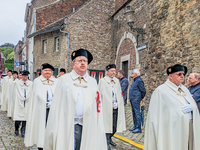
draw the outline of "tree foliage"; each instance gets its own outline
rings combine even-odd
[[[1,51],[4,55],[5,58],[7,58],[7,57],[10,53],[14,52],[12,47],[1,47]]]

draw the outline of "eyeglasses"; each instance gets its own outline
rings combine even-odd
[[[185,76],[185,73],[179,73],[175,75],[179,76],[183,76],[181,75]]]
[[[79,63],[83,63],[81,62],[86,63],[89,61],[87,60],[75,60]]]

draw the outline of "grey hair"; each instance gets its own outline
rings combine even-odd
[[[199,82],[200,80],[200,75],[197,73],[194,74],[195,78],[198,78]]]
[[[133,72],[139,76],[140,76],[140,72],[139,69],[134,69]]]

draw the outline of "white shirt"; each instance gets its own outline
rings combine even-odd
[[[117,109],[118,107],[117,98],[116,97],[116,93],[114,87],[114,83],[111,83],[112,89],[112,95],[113,105],[113,109]],[[112,81],[113,80],[114,82],[113,78],[107,77]]]
[[[50,85],[48,83],[47,85],[47,102],[46,103],[47,107],[49,107],[50,108],[53,96],[52,90]]]
[[[82,87],[79,87],[78,95],[76,105],[76,107],[74,119],[74,124],[84,125],[83,124],[83,104],[84,106],[83,100],[84,102],[83,95],[83,91]]]

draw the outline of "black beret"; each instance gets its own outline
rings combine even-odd
[[[9,70],[7,71],[12,73],[12,70]]]
[[[173,66],[167,68],[167,73],[168,75],[179,71],[184,71],[185,75],[187,74],[187,67],[179,64],[177,64]]]
[[[24,70],[23,72],[22,70],[22,75],[27,76],[28,76],[29,73],[30,75],[29,71]]]
[[[87,50],[83,49],[78,49],[80,50],[76,50],[72,52],[71,56],[72,62],[76,57],[81,56],[85,56],[88,60],[88,65],[93,59],[93,57],[91,53]]]
[[[114,64],[110,64],[106,66],[106,71],[107,71],[112,68],[115,68],[116,70],[116,65]]]
[[[53,66],[47,63],[43,63],[45,64],[42,64],[42,70],[48,68],[53,70],[54,71],[55,70]]]
[[[62,69],[61,67],[60,72],[62,72],[66,73],[66,71],[63,67]]]
[[[18,72],[17,71],[13,71],[12,74],[17,74],[18,76]]]

